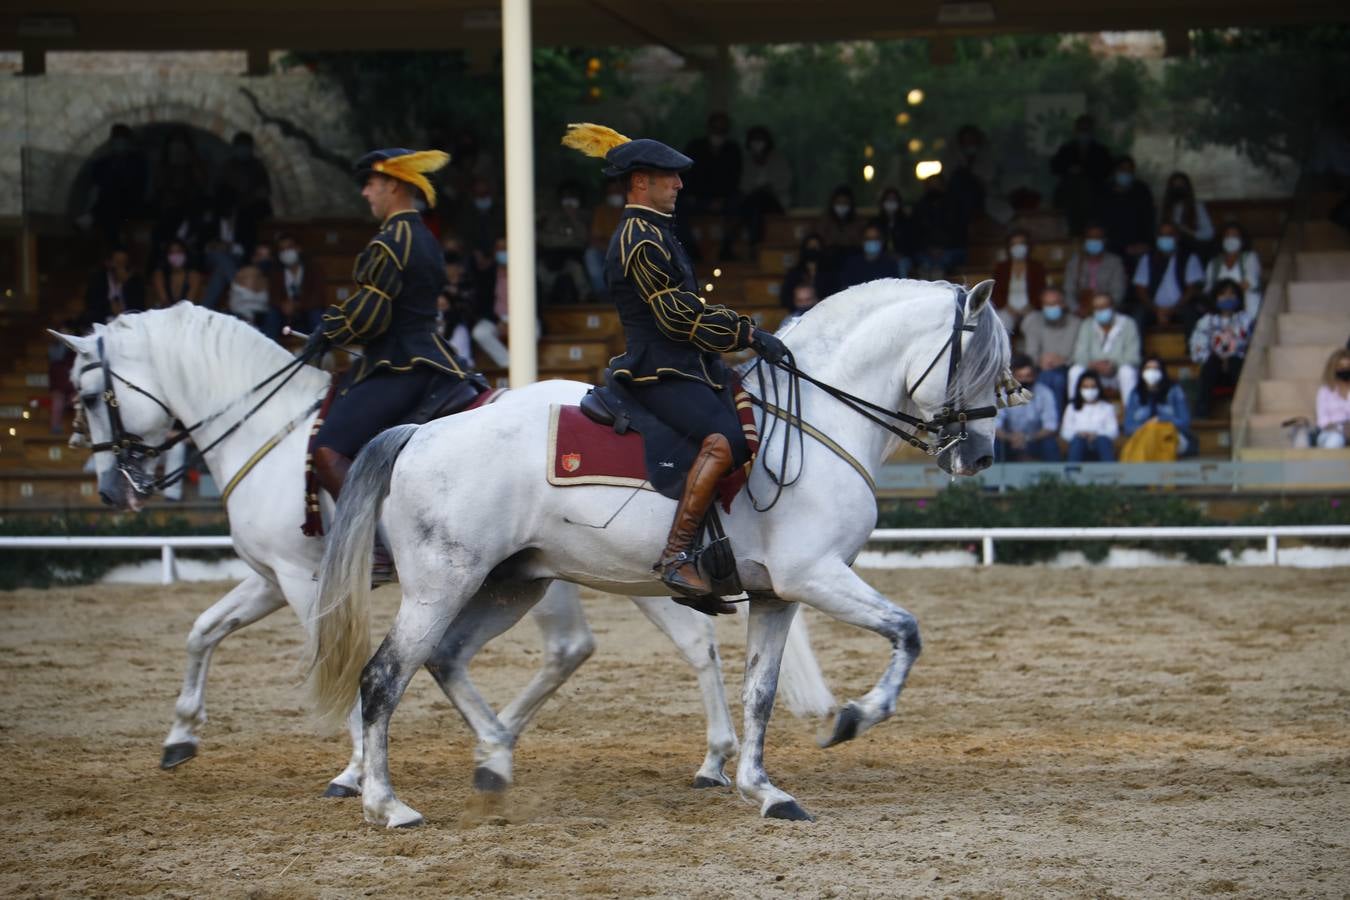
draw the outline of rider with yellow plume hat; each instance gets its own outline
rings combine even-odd
[[[415,204],[419,197],[434,207],[437,195],[426,175],[445,166],[450,156],[439,150],[416,151],[396,148],[370,152],[355,163],[355,175],[373,215],[383,224],[358,257],[353,271],[354,288],[346,298],[326,307],[320,327],[311,337],[307,352],[316,353],[328,345],[364,344],[361,358],[354,362],[313,442],[313,462],[321,484],[336,500],[353,457],[372,437],[412,414],[434,379],[445,376],[466,379],[471,370],[435,331],[436,301],[446,280],[441,245],[424,224]]]
[[[714,497],[717,481],[748,459],[749,451],[730,393],[728,372],[719,354],[751,348],[771,363],[782,359],[786,351],[779,340],[730,308],[708,303],[699,294],[691,259],[673,232],[676,198],[683,185],[680,174],[694,163],[689,157],[654,139],[630,139],[607,127],[588,123],[570,125],[562,144],[606,161],[605,176],[622,179],[627,202],[606,255],[605,276],[611,299],[618,308],[625,338],[625,352],[611,361],[611,378],[623,388],[626,397],[680,438],[693,443],[697,450],[687,474],[665,550],[654,567],[667,587],[683,597],[706,601],[689,604],[708,612],[718,608],[706,602],[711,590],[698,571],[692,547]],[[640,432],[641,414],[633,417]]]

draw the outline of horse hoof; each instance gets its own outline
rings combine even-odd
[[[341,784],[337,782],[332,782],[327,787],[323,795],[326,798],[346,798],[357,797],[360,793],[358,789]]]
[[[791,821],[801,821],[814,822],[815,818],[804,809],[794,800],[777,802],[763,812],[763,817]]]
[[[410,816],[391,817],[387,824],[387,828],[391,829],[402,828],[413,828],[418,827],[424,824],[424,818],[419,814],[414,813]]]
[[[692,788],[699,789],[715,788],[729,786],[730,782],[724,775],[721,780],[703,775],[697,775],[693,781]]]
[[[476,791],[488,793],[503,793],[509,788],[509,782],[497,773],[485,767],[480,767],[475,769],[473,777],[473,787]]]
[[[862,717],[856,706],[850,703],[841,708],[837,716],[833,733],[828,739],[821,743],[821,748],[827,748],[851,740],[857,736]]]
[[[180,742],[164,746],[160,766],[161,770],[170,770],[194,758],[197,754],[197,744],[190,742]]]

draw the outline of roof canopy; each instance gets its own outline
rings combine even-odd
[[[1337,0],[975,0],[922,0],[546,0],[534,0],[534,43],[571,46],[665,45],[677,50],[705,45],[1021,33],[1052,33],[1110,30],[1181,30],[1198,27],[1336,22],[1344,15]],[[187,4],[174,0],[53,0],[41,3],[13,4],[0,13],[0,49],[87,50],[322,49],[326,50],[469,48],[500,43],[500,6],[481,0],[387,0],[362,4],[344,0],[203,0]]]

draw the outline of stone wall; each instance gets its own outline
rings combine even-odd
[[[267,114],[289,120],[310,133],[326,149],[354,160],[364,149],[354,145],[345,125],[346,103],[303,69],[259,77],[234,76],[211,72],[149,70],[114,74],[55,74],[0,79],[0,217],[18,216],[25,207],[30,211],[59,214],[65,211],[70,192],[82,165],[107,139],[112,124],[122,121],[134,127],[152,123],[183,122],[217,135],[226,142],[240,129],[254,133],[256,152],[271,173],[276,215],[289,218],[359,215],[362,210],[347,173],[328,163],[312,157],[301,140],[284,137],[276,125],[265,125],[241,89],[252,91]]]

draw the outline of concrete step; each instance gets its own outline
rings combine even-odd
[[[1273,346],[1268,352],[1267,378],[1282,380],[1319,381],[1330,352],[1329,348],[1310,344],[1302,345],[1281,345]]]
[[[1350,231],[1330,221],[1324,220],[1315,220],[1304,223],[1303,248],[1304,252],[1350,251]]]
[[[1311,344],[1324,347],[1334,340],[1336,335],[1347,331],[1350,326],[1350,315],[1340,316],[1333,314],[1301,313],[1280,313],[1278,319],[1278,340],[1280,344],[1287,345]]]
[[[1299,252],[1296,257],[1295,276],[1299,281],[1331,281],[1350,280],[1350,251],[1325,250]]]
[[[546,308],[542,311],[545,333],[549,335],[562,335],[579,336],[584,335],[588,338],[603,339],[622,334],[620,320],[616,309],[609,306],[588,306]]]
[[[1296,313],[1305,313],[1328,314],[1350,318],[1350,272],[1346,272],[1346,280],[1321,279],[1317,280],[1308,279],[1291,282],[1288,287],[1289,311]],[[1346,257],[1350,261],[1350,253]]]
[[[1280,414],[1288,417],[1309,414],[1313,411],[1318,380],[1282,380],[1268,379],[1258,385],[1257,411],[1263,413]]]
[[[538,366],[542,369],[580,369],[591,370],[605,365],[612,356],[608,342],[604,340],[589,340],[545,339],[538,347]]]

